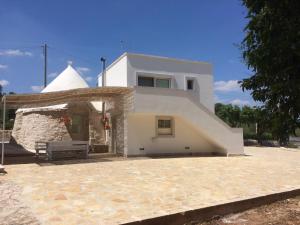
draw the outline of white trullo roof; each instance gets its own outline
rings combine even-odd
[[[81,88],[85,88],[89,87],[85,80],[81,77],[77,71],[70,65],[68,65],[68,67],[61,73],[47,86],[40,92],[42,93],[51,92],[67,90]]]
[[[71,65],[68,65],[66,69],[62,72],[47,86],[40,92],[42,93],[60,91],[81,88],[87,88],[89,87],[87,83]],[[23,112],[42,111],[55,110],[53,111],[65,109],[67,106],[67,104],[60,104],[58,105],[48,106],[44,107],[26,108],[21,108],[16,111],[19,112]]]

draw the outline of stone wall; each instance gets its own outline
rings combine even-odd
[[[37,111],[25,113],[20,112],[16,114],[15,122],[12,134],[14,141],[29,150],[34,150],[35,141],[46,141],[44,142],[52,141],[73,140],[79,136],[75,137],[71,132],[70,127],[65,125],[61,120],[64,114],[70,117],[74,114],[84,115],[86,120],[86,131],[80,135],[80,139],[87,140],[91,139],[94,144],[105,144],[104,135],[104,130],[101,118],[102,115],[87,103],[73,103],[68,105],[68,109],[57,111]],[[132,93],[110,99],[108,106],[111,119],[112,130],[110,144],[111,142],[113,152],[115,152],[127,156],[127,115],[133,108],[133,103],[134,97],[133,93]]]
[[[134,93],[129,93],[129,94],[122,96],[119,97],[115,99],[115,106],[114,113],[112,113],[113,129],[113,142],[115,146],[116,152],[116,153],[121,154],[127,157],[128,148],[127,141],[127,132],[128,126],[127,117],[128,113],[133,110],[134,98]]]
[[[96,121],[97,119],[97,113],[89,107],[87,103],[73,103],[69,104],[67,109],[62,109],[54,111],[44,111],[20,112],[16,113],[16,117],[12,134],[13,140],[18,144],[22,145],[26,149],[30,150],[34,150],[34,146],[36,141],[42,141],[46,142],[51,141],[81,140],[88,141],[89,139],[89,131],[92,130],[94,135],[98,140],[102,141],[101,134],[103,137],[103,132],[101,132],[101,126],[100,128]],[[83,121],[82,132],[77,134],[72,133],[71,125],[66,124],[61,120],[65,114],[70,118],[72,118],[72,115],[80,115],[83,117]],[[101,121],[99,119],[99,124]]]
[[[65,112],[61,111],[46,111],[42,112],[35,112],[23,113],[21,112],[16,114],[16,117],[14,127],[12,133],[13,140],[18,144],[29,150],[34,150],[34,146],[36,141],[52,141],[71,140],[71,137],[65,123],[61,121],[61,118]]]

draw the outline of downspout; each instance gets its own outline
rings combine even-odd
[[[103,57],[102,56],[100,60],[102,63],[102,67],[103,65],[102,72],[102,85],[103,89],[105,87],[106,79],[106,59]],[[105,108],[105,102],[106,101],[102,100],[102,119],[104,119],[106,115]],[[107,141],[107,134],[104,126],[104,135],[105,145]]]
[[[2,126],[3,124],[2,129],[2,144],[1,159],[1,164],[0,169],[4,169],[4,154],[5,148],[4,150],[4,145],[5,133],[4,135],[5,128],[6,112],[6,99],[5,94],[2,98],[3,106],[3,122]]]

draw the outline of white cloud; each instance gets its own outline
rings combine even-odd
[[[9,81],[5,80],[0,80],[0,85],[3,87],[9,85]]]
[[[76,67],[76,69],[79,73],[83,74],[81,73],[86,73],[90,71],[90,68],[84,67]]]
[[[42,86],[31,86],[31,90],[35,92],[41,92],[42,91],[44,87]]]
[[[93,79],[94,78],[90,76],[86,76],[84,79],[88,82],[92,81]]]
[[[56,72],[55,72],[48,74],[48,76],[49,78],[53,78],[57,76],[59,74]]]
[[[232,103],[230,104],[242,106],[243,105],[248,105],[251,103],[249,101],[245,100],[237,99],[235,99],[229,102]]]
[[[226,92],[236,91],[241,90],[240,87],[239,83],[238,85],[238,80],[231,80],[227,81],[216,81],[214,84],[214,89],[215,91]]]
[[[9,50],[0,51],[0,56],[32,56],[33,54],[31,52],[19,50],[20,49],[7,49]]]
[[[7,65],[1,64],[0,65],[0,69],[7,69],[9,67]]]

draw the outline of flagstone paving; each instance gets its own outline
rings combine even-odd
[[[22,188],[20,198],[29,208],[41,224],[117,224],[189,210],[273,193],[300,188],[300,151],[277,148],[267,148],[245,147],[247,156],[231,157],[194,157],[126,160],[110,162],[97,162],[77,164],[55,165],[22,164],[16,165],[8,165],[6,169],[8,174],[0,177],[0,181],[13,183]]]

